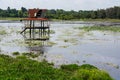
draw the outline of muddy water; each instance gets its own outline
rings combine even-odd
[[[89,24],[91,23],[87,24],[82,22],[72,23],[69,22],[65,23],[57,22],[51,22],[51,27],[50,29],[55,31],[55,33],[54,34],[50,34],[49,38],[50,39],[46,41],[34,40],[26,40],[25,36],[27,37],[30,35],[21,35],[20,32],[21,31],[24,24],[23,24],[19,22],[11,23],[13,22],[9,23],[0,23],[0,32],[4,33],[5,34],[0,34],[0,49],[1,53],[5,54],[12,55],[12,52],[22,52],[20,53],[27,52],[33,52],[36,54],[40,53],[42,54],[38,57],[34,59],[38,60],[45,59],[49,61],[49,62],[53,62],[55,65],[55,67],[59,67],[59,65],[66,64],[77,64],[79,65],[89,63],[87,64],[92,64],[103,70],[108,71],[111,76],[117,80],[119,80],[120,76],[120,33],[116,32],[108,31],[91,31],[87,32],[83,30],[78,29],[78,27],[91,26],[93,25],[93,23]]]

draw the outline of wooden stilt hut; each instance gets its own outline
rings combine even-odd
[[[34,35],[36,32],[35,30],[39,30],[38,31],[40,35],[44,34],[42,35],[46,34],[47,31],[48,35],[50,31],[49,26],[49,21],[46,17],[46,13],[45,15],[46,9],[29,9],[28,12],[28,18],[23,19],[25,26],[23,28],[23,32],[22,30],[21,35],[22,33],[26,33],[26,30],[29,30],[30,39],[31,37],[32,39],[31,35],[32,37],[32,34],[34,39]]]

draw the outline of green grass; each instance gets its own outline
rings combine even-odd
[[[120,19],[73,19],[69,21],[98,21],[105,22],[103,21],[112,22],[120,22]],[[0,17],[0,20],[20,20],[24,18],[19,18],[15,17],[17,18],[9,17]],[[62,21],[59,19],[51,19],[51,21]]]
[[[9,56],[1,54],[0,55],[0,79],[3,80],[113,80],[109,75],[107,72],[100,70],[93,66],[88,64],[85,64],[81,66],[75,65],[77,64],[66,65],[62,65],[60,69],[54,68],[53,69],[53,64],[51,64],[46,61],[39,62],[34,60],[32,60],[24,56],[18,56],[17,58],[13,58]]]
[[[87,26],[83,27],[79,27],[74,29],[82,29],[86,31],[88,31],[98,30],[103,31],[107,31],[120,32],[120,27],[112,26]]]
[[[95,21],[106,22],[106,21],[109,22],[120,22],[120,19],[71,19],[73,20],[68,20],[69,21]],[[62,21],[59,19],[51,19],[51,21]],[[67,20],[66,20],[66,21],[67,21]]]
[[[20,20],[24,18],[19,18],[7,17],[0,17],[0,20],[13,20],[11,21]]]
[[[120,22],[120,19],[79,19],[82,21],[95,21],[106,22],[106,21],[109,22]]]

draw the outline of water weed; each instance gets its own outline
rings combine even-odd
[[[107,31],[120,32],[120,27],[116,26],[87,26],[83,27],[79,27],[74,29],[82,29],[86,31],[101,30],[99,31]]]

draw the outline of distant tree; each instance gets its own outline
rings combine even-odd
[[[9,14],[11,18],[12,17],[17,17],[17,16],[16,13],[17,15],[17,10],[15,9],[11,9]]]
[[[21,11],[17,12],[21,15],[19,16],[26,17],[27,17],[27,9],[25,7],[21,7]]]
[[[105,18],[116,19],[120,19],[120,6],[116,6],[114,7],[113,7],[105,9],[101,9],[93,11],[94,10],[90,11],[92,10],[82,10],[76,11],[72,10],[70,11],[66,11],[62,9],[57,9],[55,10],[56,9],[47,10],[46,14],[47,18],[54,19],[61,19],[65,20],[78,19],[88,19],[90,18],[95,19],[99,18],[103,19]],[[28,16],[27,11],[28,10],[24,7],[20,7],[22,8],[19,10],[13,9],[12,10],[9,6],[6,10],[0,9],[0,17],[26,17]]]
[[[7,10],[9,14],[11,10],[9,6],[7,9]]]
[[[91,11],[91,17],[92,19],[96,19],[97,17],[97,11]]]
[[[21,7],[21,10],[23,13],[28,11],[27,10],[25,7]]]
[[[115,18],[120,19],[120,6],[117,10],[117,14],[116,15],[117,17]]]
[[[84,19],[84,15],[83,17],[84,13],[83,12],[85,11],[80,10],[79,12],[78,10],[79,17],[82,19]]]
[[[115,14],[114,12],[115,15],[115,19],[116,18],[120,19],[120,7],[115,6],[114,9]]]
[[[22,18],[23,17],[23,13],[22,10],[19,10],[18,13],[18,17]]]
[[[101,10],[97,10],[97,16],[98,18],[102,18],[102,19],[106,18],[106,13],[104,9],[99,9]]]

